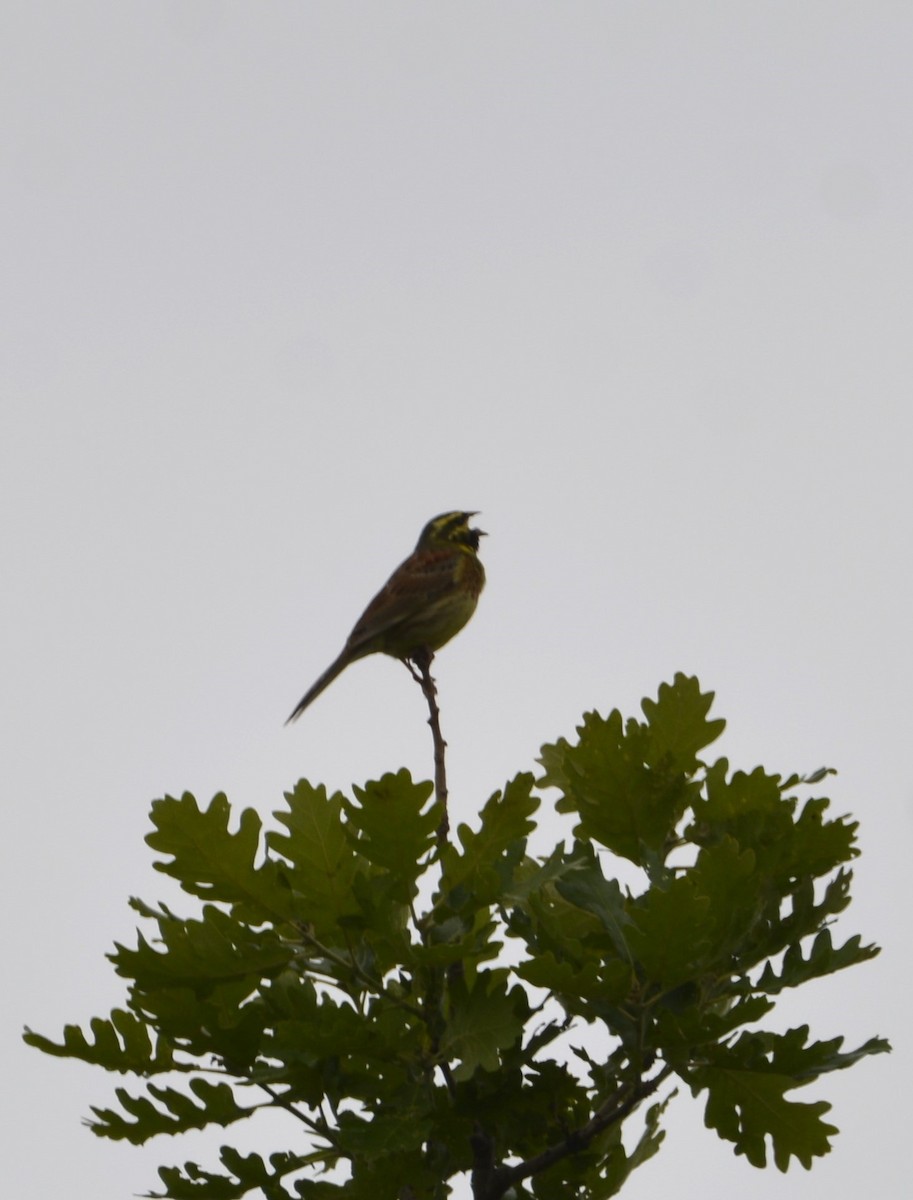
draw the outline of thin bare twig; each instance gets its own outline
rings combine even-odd
[[[445,754],[446,745],[440,728],[440,712],[438,707],[436,686],[430,672],[434,656],[433,651],[427,648],[420,648],[405,663],[413,677],[420,686],[429,708],[429,722],[432,732],[434,753],[435,794],[442,808],[442,818],[437,830],[438,845],[442,846],[447,840],[449,831],[448,796],[446,777]]]

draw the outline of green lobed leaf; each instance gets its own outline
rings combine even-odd
[[[467,912],[441,918],[440,911],[435,914],[436,920],[423,922],[423,942],[410,948],[409,965],[414,969],[439,968],[459,964],[464,973],[472,974],[480,964],[496,956],[502,948],[501,941],[495,941],[493,935],[500,931],[500,926],[490,917],[488,908],[476,909],[469,907]]]
[[[663,998],[654,1008],[654,1017],[647,1036],[647,1044],[650,1049],[662,1050],[669,1061],[681,1064],[701,1052],[703,1047],[721,1042],[742,1025],[756,1023],[774,1007],[772,1001],[762,996],[749,996],[734,1002],[728,994],[719,1002],[702,1003],[700,993],[695,992],[690,1003],[680,1004],[675,993]]]
[[[306,1197],[310,1200],[334,1200],[344,1194],[345,1187],[322,1182],[315,1183],[296,1181],[294,1194],[286,1190],[280,1181],[286,1176],[297,1173],[309,1165],[331,1163],[336,1157],[323,1151],[308,1155],[298,1155],[287,1152],[272,1153],[269,1158],[269,1167],[258,1154],[242,1155],[231,1147],[222,1146],[220,1156],[222,1163],[232,1174],[227,1175],[206,1171],[193,1162],[185,1163],[183,1169],[175,1167],[159,1168],[159,1175],[167,1190],[149,1194],[150,1200],[237,1200],[255,1190],[270,1200],[292,1200],[296,1197]]]
[[[514,873],[524,858],[527,835],[536,826],[531,817],[540,804],[540,799],[532,794],[533,776],[529,773],[522,773],[509,782],[503,792],[495,792],[485,804],[480,815],[480,828],[475,832],[467,823],[460,824],[457,831],[463,852],[451,845],[443,847],[441,857],[443,870],[439,893],[446,904],[455,909],[486,907],[495,902],[510,885]]]
[[[574,833],[580,838],[590,838],[640,866],[651,869],[660,864],[674,841],[676,826],[698,791],[692,777],[699,765],[695,751],[721,733],[723,722],[705,719],[713,695],[701,695],[697,681],[678,675],[674,685],[662,685],[657,702],[645,700],[646,725],[633,720],[624,721],[616,709],[606,719],[593,712],[586,714],[575,745],[564,739],[542,748],[540,760],[546,770],[541,785],[557,787],[563,794],[556,807],[563,812],[576,812],[581,820]]]
[[[525,911],[515,910],[507,917],[510,934],[524,940],[529,956],[515,969],[523,977],[547,987],[554,985],[554,993],[566,1012],[605,1022],[614,1034],[630,1042],[639,1038],[640,1020],[627,1014],[626,998],[633,982],[633,959],[621,935],[622,956],[618,954],[619,927],[626,918],[615,909],[619,894],[616,882],[605,880],[596,861],[540,894],[531,896]],[[596,963],[599,987],[590,987],[593,977],[587,964]]]
[[[698,976],[704,971],[710,944],[709,920],[711,899],[696,890],[693,879],[686,875],[676,879],[666,888],[651,887],[630,911],[635,924],[627,936],[628,943],[647,980],[668,989]]]
[[[753,1165],[763,1168],[767,1160],[766,1140],[772,1143],[775,1165],[784,1172],[793,1156],[808,1169],[814,1159],[830,1151],[830,1138],[838,1130],[821,1119],[831,1106],[823,1101],[805,1104],[787,1099],[786,1093],[817,1078],[822,1073],[851,1065],[867,1054],[883,1052],[890,1047],[876,1038],[854,1053],[840,1054],[841,1038],[807,1044],[808,1026],[803,1026],[781,1035],[767,1032],[743,1033],[732,1045],[714,1047],[706,1055],[709,1064],[685,1073],[693,1092],[708,1089],[705,1121],[724,1138],[734,1143],[737,1154],[744,1154]]]
[[[665,1137],[665,1133],[661,1128],[659,1122],[668,1104],[675,1095],[674,1090],[660,1102],[650,1106],[647,1112],[642,1133],[632,1151],[618,1157],[622,1160],[610,1160],[604,1172],[608,1188],[600,1193],[600,1198],[606,1198],[616,1195],[634,1170],[648,1161],[658,1152]]]
[[[171,1046],[166,1039],[156,1038],[154,1050],[147,1024],[132,1013],[115,1008],[108,1019],[93,1018],[89,1024],[94,1041],[89,1041],[82,1029],[74,1025],[65,1025],[62,1043],[56,1043],[26,1028],[24,1035],[26,1043],[54,1056],[74,1058],[122,1073],[130,1072],[145,1075],[183,1069],[174,1062]]]
[[[723,1138],[733,1143],[737,1154],[745,1155],[752,1165],[763,1168],[767,1163],[766,1138],[771,1138],[775,1163],[781,1171],[787,1171],[791,1157],[795,1157],[809,1170],[814,1158],[830,1152],[830,1139],[838,1130],[822,1120],[831,1107],[827,1102],[820,1101],[809,1104],[788,1100],[784,1094],[794,1085],[789,1077],[762,1072],[713,1070],[708,1068],[696,1073],[694,1078],[708,1087],[709,1095],[705,1112],[705,1123]]]
[[[745,970],[779,954],[790,946],[797,946],[806,937],[816,935],[834,917],[845,909],[850,901],[851,872],[839,870],[827,883],[818,899],[813,879],[806,877],[790,882],[791,894],[787,893],[791,908],[781,917],[776,914],[782,899],[774,889],[774,914],[758,925],[752,936],[751,942],[740,955],[740,966]],[[751,987],[747,981],[740,990]]]
[[[421,872],[420,862],[434,848],[436,831],[441,819],[441,808],[437,802],[426,806],[434,787],[430,781],[414,782],[409,772],[404,769],[395,774],[386,774],[379,781],[367,783],[364,788],[353,787],[357,803],[343,799],[348,827],[356,833],[354,844],[359,854],[376,866],[389,872],[404,883],[403,894],[406,901],[415,894],[415,884]]]
[[[96,1119],[87,1123],[95,1134],[114,1140],[126,1140],[133,1144],[142,1144],[150,1138],[163,1133],[178,1133],[216,1123],[223,1127],[250,1116],[257,1108],[243,1108],[237,1104],[231,1087],[225,1083],[213,1084],[204,1079],[196,1078],[189,1082],[192,1097],[173,1088],[148,1084],[148,1096],[133,1096],[122,1088],[115,1089],[117,1098],[128,1117],[109,1109],[91,1107]]]
[[[769,774],[759,767],[749,773],[735,770],[730,777],[728,760],[723,757],[706,769],[703,794],[695,798],[693,806],[696,821],[686,831],[686,836],[701,846],[727,835],[741,846],[751,847],[757,858],[760,868],[769,873],[781,843],[792,835],[795,801],[782,795],[778,776]]]
[[[340,931],[344,931],[348,954],[373,976],[379,978],[394,968],[412,960],[413,946],[409,925],[410,911],[409,885],[405,878],[398,879],[379,868],[372,872],[359,873],[354,879],[352,895],[358,906],[358,915],[348,917],[340,922]]]
[[[714,699],[714,692],[701,693],[698,679],[677,672],[672,684],[662,683],[659,688],[657,701],[645,697],[641,704],[650,732],[650,764],[656,767],[666,762],[673,762],[677,769],[691,775],[700,764],[698,752],[718,738],[725,729],[725,719],[708,720],[707,715]]]
[[[215,796],[206,810],[200,810],[194,797],[185,792],[180,800],[168,796],[153,803],[151,813],[155,830],[145,838],[152,849],[171,857],[170,861],[154,863],[156,869],[179,880],[184,890],[205,900],[243,906],[245,917],[254,922],[296,920],[299,915],[294,898],[279,866],[270,859],[255,867],[260,847],[261,823],[258,814],[250,809],[242,810],[237,832],[229,832],[230,805],[224,794]]]
[[[599,962],[595,957],[579,966],[567,960],[558,960],[552,951],[529,958],[515,967],[514,972],[527,983],[547,990],[555,996],[567,1011],[582,1012],[592,1016],[592,1008],[576,1003],[581,1000],[601,1002],[614,1005],[620,1003],[631,991],[633,973],[630,965],[620,960]]]
[[[750,849],[744,849],[731,837],[726,836],[711,846],[702,847],[693,866],[683,876],[689,883],[695,897],[704,898],[708,903],[706,921],[703,928],[706,949],[703,973],[726,974],[742,970],[742,956],[752,945],[756,927],[769,903],[769,890],[765,878],[758,870],[754,852]]]
[[[539,860],[529,856],[524,857],[514,871],[510,880],[505,886],[500,902],[503,906],[512,905],[525,905],[533,894],[541,894],[544,889],[573,874],[584,864],[585,859],[578,856],[576,852],[568,854],[560,842],[545,859]]]
[[[574,851],[577,869],[556,881],[555,888],[558,895],[579,909],[596,917],[606,936],[599,943],[608,947],[621,959],[631,963],[632,957],[626,936],[633,926],[626,897],[616,879],[607,879],[591,846],[577,845]]]
[[[240,1073],[249,1068],[260,1051],[267,1014],[256,998],[257,980],[249,977],[195,990],[187,987],[159,988],[143,993],[135,992],[132,1001],[137,1011],[163,1037],[188,1054],[200,1059],[212,1056],[223,1062],[228,1069]]]
[[[461,1060],[454,1074],[455,1079],[466,1080],[477,1070],[496,1071],[500,1064],[499,1052],[516,1043],[522,1036],[528,1004],[525,992],[519,987],[507,990],[507,971],[495,970],[479,974],[472,989],[468,989],[464,980],[456,979],[450,985],[451,1008],[441,1040],[441,1051],[447,1059]]]
[[[517,909],[508,914],[507,923],[510,935],[524,941],[529,952],[534,955],[551,951],[559,961],[566,960],[583,963],[594,950],[611,949],[611,941],[599,917],[561,896],[557,889],[546,889],[540,894],[531,896],[524,910]]]
[[[271,929],[255,931],[213,906],[205,906],[201,920],[160,919],[160,928],[163,950],[155,950],[140,933],[135,951],[116,944],[115,952],[109,956],[118,974],[134,981],[141,991],[153,991],[158,988],[186,986],[193,989],[208,988],[220,982],[245,979],[254,980],[280,969],[290,961],[294,950]]]
[[[376,1008],[370,1023],[348,1004],[338,1004],[328,995],[318,997],[315,993],[313,1004],[309,1013],[276,1021],[273,1035],[266,1044],[266,1055],[291,1066],[301,1060],[309,1064],[331,1059],[375,1065],[370,1069],[379,1074],[384,1058],[391,1061],[418,1049],[414,1046],[417,1018],[404,1007],[389,1005],[384,1012]]]
[[[844,818],[825,820],[824,814],[829,805],[828,800],[820,798],[808,800],[797,818],[797,797],[784,795],[779,776],[767,774],[760,766],[750,773],[736,771],[728,778],[728,761],[722,758],[707,770],[704,795],[694,800],[695,821],[686,832],[686,836],[701,846],[726,835],[754,853],[758,871],[782,889],[793,879],[821,877],[852,859],[858,852],[855,842],[857,824]]]
[[[793,943],[786,949],[779,975],[770,961],[766,964],[763,972],[754,987],[768,994],[775,994],[788,987],[795,987],[810,979],[829,974],[875,957],[880,952],[878,947],[871,944],[863,946],[859,935],[853,936],[839,948],[834,948],[830,929],[824,928],[817,935],[809,951],[808,958],[803,957],[802,948],[799,943]]]
[[[806,801],[796,822],[791,848],[792,852],[791,866],[794,873],[799,872],[819,878],[859,855],[856,839],[858,823],[843,817],[825,821],[824,814],[831,803],[825,798],[813,798]]]
[[[275,815],[288,832],[269,831],[266,838],[268,847],[283,857],[289,865],[286,874],[298,899],[303,921],[316,929],[318,937],[334,935],[340,922],[349,917],[357,917],[359,909],[353,894],[353,883],[357,874],[364,871],[366,862],[352,846],[342,819],[343,797],[338,792],[328,798],[325,787],[314,787],[305,780],[300,780],[292,792],[285,795],[289,812],[278,811]]]

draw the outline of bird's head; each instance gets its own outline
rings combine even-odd
[[[469,520],[478,513],[463,511],[455,511],[442,514],[429,521],[420,534],[416,550],[437,549],[455,545],[466,546],[477,552],[481,536],[487,536],[483,530],[470,527]]]

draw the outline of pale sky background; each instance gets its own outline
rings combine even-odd
[[[420,695],[399,665],[379,657],[354,665],[292,729],[281,723],[430,516],[452,507],[480,508],[489,585],[473,623],[437,660],[455,818],[470,820],[488,795],[593,707],[630,713],[678,669],[698,674],[730,728],[715,748],[738,766],[793,772],[834,765],[833,807],[862,821],[854,903],[837,928],[885,946],[878,961],[798,991],[780,1011],[819,1037],[888,1035],[896,1050],[795,1094],[834,1103],[835,1150],[811,1171],[755,1171],[702,1125],[703,1102],[681,1093],[667,1114],[668,1142],[623,1195],[851,1200],[904,1195],[910,1179],[910,738],[911,312],[913,308],[913,6],[904,2],[221,3],[5,0],[0,12],[3,244],[0,467],[3,574],[4,1195],[118,1200],[157,1187],[156,1165],[195,1159],[213,1167],[221,1140],[266,1152],[294,1145],[298,1128],[241,1128],[132,1148],[96,1140],[79,1122],[119,1082],[98,1069],[45,1058],[18,1041],[24,1023],[50,1034],[121,1004],[124,991],[103,955],[135,934],[127,896],[175,899],[144,845],[151,799],[190,788],[204,802],[218,790],[267,817],[299,775],[339,788],[403,765],[427,778],[432,762]]]

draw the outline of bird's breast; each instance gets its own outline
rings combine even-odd
[[[485,572],[481,561],[473,554],[463,554],[457,569],[457,576],[460,583],[476,600],[485,585]]]

